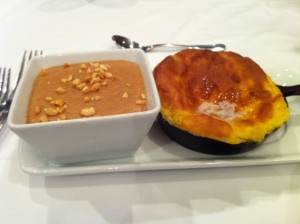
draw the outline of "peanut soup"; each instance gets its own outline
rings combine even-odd
[[[127,61],[118,60],[114,61],[102,61],[72,64],[66,64],[41,70],[34,83],[28,106],[27,115],[27,123],[33,123],[62,120],[101,116],[139,112],[147,110],[147,99],[145,86],[142,74],[139,65],[133,62]]]

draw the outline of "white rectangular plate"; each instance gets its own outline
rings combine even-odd
[[[228,167],[280,164],[295,163],[300,162],[300,96],[293,96],[288,98],[289,107],[291,111],[291,118],[287,124],[268,137],[266,141],[254,150],[239,155],[231,156],[216,156],[208,155],[192,151],[181,146],[169,139],[162,131],[156,122],[133,158],[129,158],[97,161],[86,163],[63,165],[59,165],[50,163],[39,154],[38,150],[33,148],[24,142],[20,140],[19,151],[19,158],[21,167],[26,173],[52,176],[59,175],[69,175],[95,173],[101,173],[135,171],[158,170],[192,169],[199,168]],[[299,84],[299,72],[294,72],[287,69],[267,69],[267,73],[271,75],[275,83],[282,85],[292,85]]]
[[[267,139],[263,144],[252,151],[243,154],[232,156],[217,156],[207,155],[189,150],[179,145],[168,138],[161,130],[156,122],[141,146],[133,158],[125,158],[121,159],[97,161],[86,163],[63,165],[51,164],[41,156],[37,150],[32,148],[27,144],[20,140],[19,157],[21,167],[26,173],[43,175],[48,176],[69,175],[95,173],[101,173],[133,171],[160,170],[187,169],[221,167],[231,167],[244,166],[263,165],[293,163],[300,162],[300,140],[299,136],[300,130],[300,113],[294,113],[287,125],[278,130]],[[300,98],[294,96],[290,102],[299,104]]]

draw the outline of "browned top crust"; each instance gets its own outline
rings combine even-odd
[[[273,82],[255,62],[249,58],[245,57],[233,52],[215,52],[207,50],[185,50],[166,58],[154,69],[154,75],[161,100],[162,106],[161,112],[163,117],[171,124],[198,136],[207,137],[233,144],[249,141],[259,142],[263,140],[265,135],[268,134],[288,120],[289,116],[289,111],[286,103],[280,91]]]

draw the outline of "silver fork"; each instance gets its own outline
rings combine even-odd
[[[12,88],[10,93],[8,93],[9,91],[9,89],[7,89],[7,93],[8,95],[1,105],[0,120],[0,131],[1,131],[6,121],[14,95],[20,80],[22,76],[24,71],[25,63],[27,64],[32,58],[34,56],[42,55],[43,53],[42,49],[41,51],[36,50],[34,51],[31,50],[27,58],[27,51],[24,52],[21,64],[19,73],[17,77],[17,80],[15,84]],[[10,79],[10,70],[9,68],[8,79]],[[1,97],[0,99],[1,101]]]
[[[10,86],[10,78],[11,68],[8,69],[8,74],[6,74],[6,68],[1,68],[0,66],[0,78],[1,76],[0,85],[0,113],[3,110],[6,103],[8,99],[9,92]]]

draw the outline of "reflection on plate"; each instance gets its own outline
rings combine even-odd
[[[300,84],[299,73],[286,68],[287,69],[273,68],[271,69],[266,69],[267,73],[271,75],[274,82],[277,84],[285,86],[291,86]],[[291,112],[292,113],[300,113],[300,96],[292,96],[287,98]]]
[[[24,142],[20,140],[19,156],[21,167],[26,173],[33,174],[48,175],[46,176],[100,173],[134,171],[157,170],[185,169],[225,167],[247,166],[291,163],[300,162],[300,140],[299,136],[300,130],[300,114],[296,115],[292,115],[291,119],[285,127],[283,127],[270,136],[261,146],[254,150],[241,155],[229,156],[215,156],[198,153],[187,149],[173,142],[161,131],[159,126],[155,123],[142,145],[138,150],[134,158],[128,158],[98,161],[86,163],[63,165],[52,164],[47,161],[39,154],[37,150],[32,148]]]

